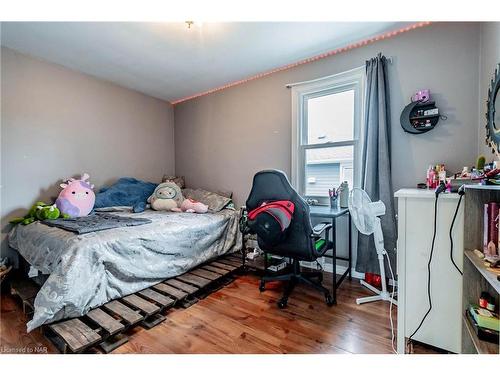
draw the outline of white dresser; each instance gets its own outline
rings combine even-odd
[[[418,189],[401,189],[395,193],[398,209],[398,241],[397,245],[398,303],[397,353],[405,353],[405,340],[414,332],[428,308],[427,285],[427,265],[430,253],[433,234],[435,191]],[[423,325],[412,339],[459,354],[461,348],[462,278],[450,260],[450,245],[449,230],[459,198],[458,194],[443,194],[439,196],[438,205],[437,228],[433,259],[431,265],[431,295],[433,308]],[[453,257],[459,268],[463,271],[463,258],[464,202],[463,198],[454,226],[452,234],[454,247]]]

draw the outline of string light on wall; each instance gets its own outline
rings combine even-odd
[[[420,28],[430,25],[432,22],[419,22],[400,29],[389,32],[367,39],[359,41],[341,48],[340,48],[321,54],[293,63],[268,71],[234,82],[203,92],[186,97],[175,100],[170,103],[174,105],[203,96],[207,95],[235,86],[279,72],[293,68],[298,66],[316,61],[341,53],[373,43],[382,40],[394,37],[400,34]]]

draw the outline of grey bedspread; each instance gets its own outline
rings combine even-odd
[[[139,291],[163,280],[183,273],[203,262],[241,247],[241,235],[238,229],[238,212],[227,208],[217,213],[207,214],[175,213],[159,212],[148,210],[138,214],[124,213],[116,213],[120,215],[150,219],[152,223],[139,226],[118,228],[79,235],[54,227],[50,227],[38,222],[27,226],[17,225],[10,233],[9,242],[31,265],[42,272],[50,275],[36,296],[34,317],[27,325],[28,332],[43,324],[65,318],[82,316],[92,309],[114,299]]]

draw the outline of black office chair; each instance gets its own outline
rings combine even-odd
[[[247,212],[259,207],[264,202],[287,200],[293,202],[295,209],[289,226],[280,242],[272,245],[266,242],[257,234],[259,247],[265,252],[264,257],[266,261],[266,274],[261,278],[260,291],[265,290],[265,282],[270,281],[288,281],[282,297],[277,303],[280,308],[286,307],[290,295],[297,283],[303,283],[313,287],[324,294],[328,306],[334,305],[334,301],[329,290],[322,285],[323,272],[315,271],[302,272],[299,261],[314,261],[332,248],[332,243],[329,239],[329,235],[332,225],[328,223],[322,223],[312,228],[308,205],[304,200],[293,188],[289,182],[287,177],[283,172],[276,170],[264,170],[254,175],[252,188],[246,203]],[[290,272],[280,273],[276,275],[267,275],[267,253],[283,256],[291,259]],[[323,233],[323,240],[318,243]],[[249,224],[250,231],[252,231],[251,225]],[[318,246],[321,242],[322,246]]]

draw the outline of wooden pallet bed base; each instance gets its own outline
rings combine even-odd
[[[242,256],[230,254],[205,263],[181,275],[169,279],[145,289],[112,301],[92,310],[83,317],[73,318],[42,326],[42,333],[63,353],[97,352],[97,348],[104,353],[108,353],[129,341],[129,337],[126,333],[129,329],[139,324],[148,330],[166,320],[165,314],[173,307],[187,308],[213,292],[232,282],[234,273],[243,267]],[[35,297],[40,287],[30,280],[20,280],[11,284],[11,294],[19,296],[23,304],[23,311],[28,317],[33,314]]]

